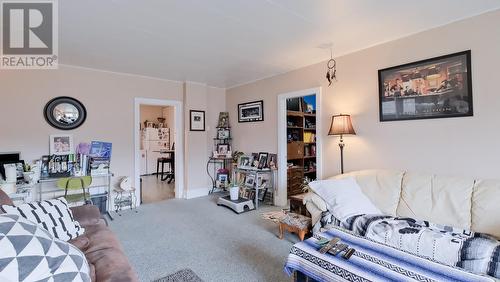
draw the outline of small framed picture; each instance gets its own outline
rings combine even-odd
[[[258,157],[258,153],[252,153],[251,156],[251,165],[252,167],[256,167],[258,166],[258,162],[259,158]]]
[[[242,187],[240,187],[239,194],[240,198],[246,198],[248,193],[248,190],[246,188]]]
[[[250,168],[251,166],[251,158],[248,156],[244,155],[239,157],[238,166],[238,168]]]
[[[245,179],[245,186],[251,188],[253,188],[255,184],[255,175],[251,174],[248,174]]]
[[[262,169],[267,167],[267,165],[268,153],[264,152],[260,152],[258,161],[259,161],[258,169]]]
[[[228,144],[217,144],[217,153],[220,155],[227,155],[227,154],[230,150],[230,145]]]
[[[223,128],[225,129],[220,128],[222,129],[218,129],[217,136],[218,139],[229,139],[230,137],[230,133],[229,129]]]
[[[264,121],[264,113],[263,100],[259,100],[261,101],[257,101],[246,103],[238,104],[238,121],[239,123],[246,122],[251,122]]]
[[[194,110],[190,110],[190,131],[205,131],[205,111]]]
[[[277,154],[269,154],[267,165],[268,168],[275,170],[277,169]]]
[[[229,126],[229,113],[227,112],[220,112],[219,116],[218,125],[219,128],[228,128]]]
[[[65,155],[74,154],[73,137],[72,135],[63,134],[60,134],[56,135],[50,135],[50,146],[49,151],[50,155]]]
[[[270,179],[269,175],[259,175],[257,179],[256,185],[261,189],[266,188],[268,186],[269,186]]]
[[[219,175],[218,173],[217,180],[222,184],[224,184],[228,182],[228,174],[224,173],[220,173]]]
[[[249,191],[248,192],[247,199],[254,200],[255,200],[255,191],[251,190]]]
[[[5,169],[7,168],[11,168],[16,170],[16,179],[18,180],[23,179],[24,165],[24,160],[20,160],[18,161],[9,161],[1,162],[0,165],[0,181],[5,175],[5,179],[6,178],[10,177],[6,175]],[[13,176],[11,180],[14,180]]]

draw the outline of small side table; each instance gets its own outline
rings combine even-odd
[[[114,200],[115,212],[120,216],[121,216],[120,211],[121,213],[122,208],[126,206],[130,207],[131,211],[135,209],[136,214],[137,212],[137,199],[135,195],[135,188],[131,188],[130,190],[125,190],[121,188],[118,187],[113,190],[114,191],[116,195]]]
[[[305,235],[309,233],[311,225],[311,218],[298,214],[289,212],[287,215],[280,219],[279,226],[279,239],[283,239],[284,232],[285,230],[289,232],[298,234],[301,241],[304,241]]]

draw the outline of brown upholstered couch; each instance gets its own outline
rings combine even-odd
[[[85,228],[85,234],[69,241],[74,245],[83,251],[89,263],[92,281],[120,282],[124,281],[139,281],[127,258],[117,238],[114,234],[107,226],[105,222],[101,217],[98,208],[92,205],[86,205],[77,207],[71,208],[75,219]],[[12,201],[4,192],[0,190],[0,205],[8,204],[12,206]]]

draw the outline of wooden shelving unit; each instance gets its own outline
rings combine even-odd
[[[300,100],[294,102],[299,104],[299,110],[290,110],[288,107],[287,116],[287,161],[289,165],[287,182],[288,186],[288,197],[302,193],[302,185],[306,177],[311,180],[316,179],[316,114],[304,112],[305,106],[302,98],[292,98]]]

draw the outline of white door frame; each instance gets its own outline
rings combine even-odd
[[[175,115],[175,169],[175,198],[185,198],[184,179],[184,128],[183,126],[184,122],[183,105],[181,101],[173,100],[154,99],[144,98],[134,98],[134,160],[135,158],[134,167],[134,179],[135,187],[140,187],[140,110],[140,105],[165,106],[173,106]],[[139,198],[140,198],[140,195],[135,195]],[[139,191],[140,189],[135,190]]]
[[[283,93],[278,95],[278,156],[278,189],[276,197],[275,204],[279,206],[285,206],[287,203],[287,120],[286,115],[287,111],[286,104],[286,99],[306,96],[316,94],[316,152],[317,174],[317,179],[322,179],[323,175],[322,149],[322,142],[323,136],[322,131],[323,127],[322,122],[321,106],[322,94],[321,87],[317,87],[291,92]]]

